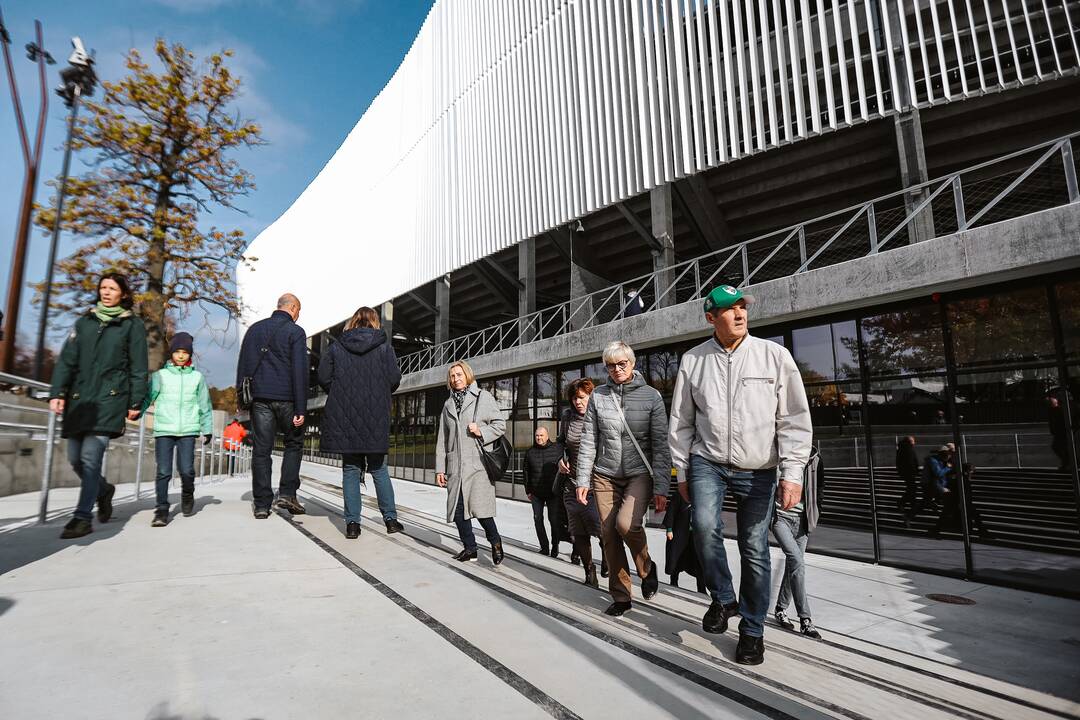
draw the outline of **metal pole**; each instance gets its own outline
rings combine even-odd
[[[135,489],[134,492],[136,502],[140,499],[141,477],[143,459],[143,455],[145,447],[145,413],[140,416],[136,467]]]
[[[205,447],[206,449],[205,443],[200,444],[200,461],[199,474],[200,478],[205,478],[205,462],[206,456]]]
[[[1017,464],[1017,469],[1021,469],[1021,460],[1020,449],[1018,439],[1018,434],[1014,432],[1014,442],[1016,454]]]
[[[43,370],[45,339],[51,295],[53,275],[61,226],[61,220],[72,151],[72,137],[77,118],[81,94],[81,87],[75,84],[68,127],[67,141],[62,166],[62,170],[56,205],[56,217],[51,239],[39,321],[34,368],[34,377],[39,381],[43,379]],[[136,490],[136,500],[139,495]]]
[[[42,475],[40,504],[38,522],[45,523],[47,518],[49,489],[50,485],[54,453],[54,444],[57,418],[57,414],[51,411],[49,412],[46,436],[46,443],[43,474]]]

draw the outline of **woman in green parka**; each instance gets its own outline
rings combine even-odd
[[[181,511],[185,517],[194,514],[194,460],[196,439],[201,435],[205,445],[212,437],[212,405],[208,387],[202,374],[192,366],[193,337],[185,332],[179,332],[170,341],[170,360],[152,376],[147,405],[155,405],[154,426],[155,450],[157,465],[156,488],[156,509],[151,524],[154,528],[167,525],[169,517],[168,487],[172,476],[175,455],[181,478]]]
[[[131,310],[133,299],[126,278],[117,273],[103,275],[98,284],[98,300],[94,308],[77,320],[63,347],[53,372],[50,399],[50,410],[63,415],[62,436],[68,440],[68,459],[82,483],[78,503],[72,519],[65,527],[61,538],[78,538],[92,532],[92,509],[97,500],[99,522],[105,522],[111,517],[114,486],[100,477],[103,460],[110,439],[123,436],[127,420],[138,420],[146,393],[148,356],[145,329],[142,321]]]

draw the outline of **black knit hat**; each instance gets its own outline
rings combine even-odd
[[[171,354],[179,350],[186,350],[189,354],[189,355],[193,353],[193,339],[191,335],[185,332],[180,332],[172,337],[169,347],[169,353]]]

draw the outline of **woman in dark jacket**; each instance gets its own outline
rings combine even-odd
[[[667,541],[666,548],[666,572],[673,587],[679,587],[678,577],[681,572],[686,572],[697,579],[697,592],[707,593],[704,577],[696,551],[691,531],[691,507],[678,492],[672,492],[670,496],[664,523]]]
[[[561,495],[567,518],[568,533],[574,546],[574,556],[580,558],[585,571],[585,583],[598,588],[598,581],[592,557],[592,538],[602,539],[600,519],[595,494],[590,491],[585,506],[578,502],[573,478],[584,425],[585,412],[595,386],[590,378],[580,378],[571,382],[566,393],[570,406],[564,410],[560,418],[558,442],[565,448],[565,455],[560,465]],[[601,541],[601,576],[608,577],[607,564],[603,559],[603,547]]]
[[[115,486],[100,478],[103,459],[110,439],[124,434],[127,420],[135,420],[139,417],[147,389],[148,358],[145,328],[142,322],[132,311],[132,295],[126,279],[120,274],[108,273],[99,280],[97,304],[91,310],[77,320],[63,347],[53,372],[50,399],[50,410],[63,415],[62,436],[68,439],[69,461],[81,481],[79,499],[72,519],[64,528],[60,538],[78,538],[92,532],[92,509],[97,500],[99,522],[106,522],[111,516]]]
[[[353,314],[340,338],[327,349],[318,368],[319,383],[329,393],[322,417],[320,446],[323,451],[342,454],[342,480],[346,521],[346,538],[355,539],[360,535],[361,480],[366,470],[373,475],[378,505],[388,532],[393,534],[404,529],[397,519],[394,492],[387,465],[389,442],[391,395],[400,383],[401,375],[393,348],[381,327],[378,313],[370,307],[361,307]]]

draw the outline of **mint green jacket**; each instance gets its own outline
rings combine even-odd
[[[177,367],[170,360],[163,368],[153,374],[146,406],[155,405],[154,436],[188,436],[212,434],[212,408],[209,390],[202,373],[190,366]]]

